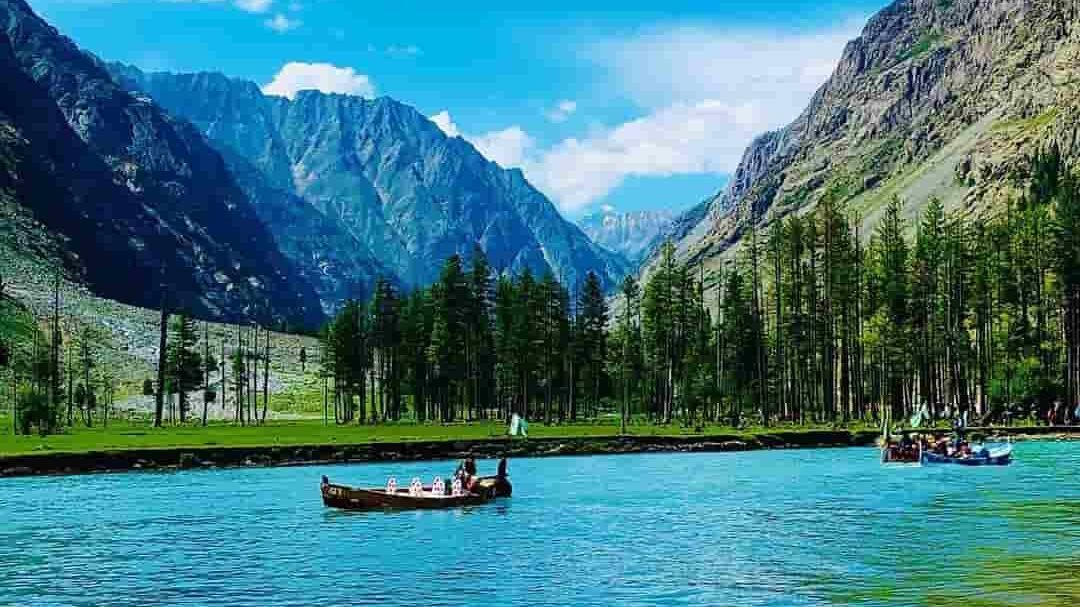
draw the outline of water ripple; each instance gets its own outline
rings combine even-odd
[[[93,606],[149,605],[158,606],[228,605],[270,607],[298,605],[620,605],[941,605],[965,600],[974,605],[1073,605],[1080,601],[1080,585],[1070,575],[1080,564],[1080,444],[1028,443],[1018,446],[1018,463],[1002,469],[882,468],[870,449],[787,451],[726,454],[683,454],[520,460],[511,463],[516,497],[500,504],[454,511],[381,513],[350,513],[323,509],[316,489],[322,473],[346,483],[381,485],[387,477],[447,475],[453,464],[412,463],[19,479],[0,482],[0,605]]]

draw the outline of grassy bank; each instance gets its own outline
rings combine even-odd
[[[274,421],[261,426],[242,427],[225,423],[212,424],[205,428],[198,426],[170,427],[155,429],[143,423],[117,422],[106,428],[74,428],[63,434],[45,437],[12,435],[10,420],[0,417],[0,456],[28,455],[50,453],[82,453],[100,451],[132,449],[223,447],[260,447],[314,445],[333,445],[430,441],[456,441],[497,439],[506,436],[505,426],[500,423],[422,424],[385,424],[376,426],[324,425],[320,420]],[[745,436],[774,431],[808,431],[828,429],[809,426],[735,429],[721,426],[704,427],[700,432],[674,425],[635,424],[628,427],[627,435],[643,437]],[[541,439],[611,437],[620,434],[616,424],[578,424],[554,425],[530,424],[529,437]]]

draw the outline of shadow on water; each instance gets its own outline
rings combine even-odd
[[[851,580],[833,580],[825,594],[832,603],[844,605],[920,605],[931,607],[963,604],[969,607],[996,606],[1000,607],[1023,606],[1062,607],[1080,605],[1080,560],[1080,556],[1059,557],[1017,554],[1006,550],[984,551],[958,556],[954,565],[936,570],[917,568],[898,574],[895,580],[877,580],[871,583],[861,583]]]
[[[387,509],[360,511],[331,508],[323,508],[322,519],[328,522],[358,518],[399,517],[409,516],[414,517],[435,517],[458,516],[464,517],[480,514],[491,514],[501,516],[507,516],[510,512],[510,499],[504,499],[492,504],[465,506],[448,509],[415,510],[407,509]]]

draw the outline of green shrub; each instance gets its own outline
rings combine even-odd
[[[25,387],[20,392],[18,402],[18,424],[21,434],[30,434],[35,430],[42,436],[56,433],[59,429],[60,423],[60,412],[58,407],[52,406],[47,395],[43,392],[32,387]]]

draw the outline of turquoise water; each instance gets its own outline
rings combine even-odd
[[[0,480],[0,605],[467,605],[814,605],[1021,604],[1070,605],[1080,600],[1080,483],[1080,443],[1024,443],[1017,446],[1018,462],[1007,468],[883,468],[874,449],[775,451],[722,454],[668,454],[511,460],[515,498],[470,510],[391,513],[346,513],[324,509],[317,493],[320,474],[350,485],[381,485],[391,473],[399,479],[450,473],[453,463],[412,463],[125,474]],[[494,470],[494,462],[481,462],[481,471]]]

